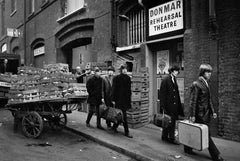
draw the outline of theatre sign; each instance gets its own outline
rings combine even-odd
[[[176,31],[183,29],[184,25],[183,20],[183,0],[174,0],[151,8],[149,8],[148,13],[148,36],[154,36],[171,32]]]

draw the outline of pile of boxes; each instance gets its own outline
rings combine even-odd
[[[127,116],[128,124],[130,128],[138,128],[143,126],[149,123],[149,77],[148,68],[141,68],[139,72],[135,73],[132,73],[132,80],[131,78],[132,83],[131,86],[132,96],[131,101],[132,99],[131,105],[132,103],[132,108],[128,111],[127,112]]]
[[[11,87],[8,94],[9,102],[10,103],[27,102],[31,101],[46,100],[56,98],[64,98],[78,96],[84,96],[88,95],[85,84],[80,85],[82,86],[75,87],[76,78],[72,73],[68,72],[68,66],[61,63],[59,64],[49,65],[42,69],[38,68],[24,66],[18,68],[18,75],[12,76],[11,79]]]

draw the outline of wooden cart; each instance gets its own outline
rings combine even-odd
[[[24,135],[31,138],[35,138],[39,137],[43,129],[43,125],[44,121],[47,121],[52,129],[57,130],[61,130],[67,123],[67,115],[65,114],[71,113],[73,109],[74,111],[75,109],[73,105],[79,104],[85,101],[87,97],[83,96],[81,97],[67,98],[63,98],[44,100],[31,101],[18,103],[9,103],[5,106],[7,110],[11,111],[14,118],[14,125],[15,129],[18,125],[20,121],[22,129]]]

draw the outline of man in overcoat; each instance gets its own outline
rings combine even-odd
[[[209,64],[201,64],[199,70],[199,78],[195,81],[193,83],[191,87],[190,102],[190,120],[193,122],[209,125],[210,119],[212,115],[214,119],[218,116],[217,115],[214,111],[213,105],[212,103],[210,90],[208,82],[211,76],[212,68]],[[208,149],[211,156],[214,161],[224,161],[224,160],[220,155],[220,153],[213,141],[211,137],[210,130],[209,132],[209,145]],[[186,146],[184,146],[184,152],[190,154],[195,154],[190,147]]]
[[[113,86],[112,84],[113,91],[112,95],[114,103],[115,103],[115,107],[122,110],[123,114],[123,123],[125,135],[126,136],[130,138],[132,138],[131,134],[130,136],[127,120],[127,115],[126,111],[131,108],[131,79],[127,74],[127,69],[125,65],[121,65],[119,70],[120,72],[120,74],[114,77],[113,80]],[[119,123],[117,123],[113,125],[113,129],[116,133],[117,128],[119,125]]]
[[[108,67],[108,71],[107,75],[104,75],[103,78],[104,82],[103,85],[103,89],[104,101],[107,107],[113,107],[112,98],[112,84],[115,70],[114,67],[110,66]],[[106,120],[107,127],[110,129],[111,127],[111,122],[108,120]]]
[[[97,119],[97,128],[102,129],[104,128],[101,125],[101,119],[99,109],[99,107],[102,102],[102,88],[103,80],[100,76],[100,69],[97,67],[95,67],[95,71],[94,69],[95,74],[91,76],[88,80],[86,85],[87,89],[88,95],[87,103],[89,104],[89,110],[86,122],[86,126],[89,127],[90,127],[90,121],[95,111],[96,111]]]
[[[184,114],[180,98],[176,77],[179,73],[180,68],[178,66],[174,66],[170,68],[169,69],[169,75],[164,78],[161,83],[160,90],[160,107],[164,112],[166,114],[170,116],[171,116],[171,124],[170,122],[169,126],[164,126],[163,128],[162,135],[162,139],[163,141],[167,141],[174,144],[178,144],[175,141],[175,127],[176,119],[177,121],[179,115],[182,116],[184,116]]]

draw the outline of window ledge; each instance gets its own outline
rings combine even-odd
[[[119,52],[123,51],[136,49],[140,48],[141,44],[137,44],[128,46],[120,47],[116,47],[116,51]]]
[[[42,9],[48,6],[49,2],[49,0],[47,0],[43,3],[42,3],[41,7]]]
[[[28,15],[28,19],[30,19],[34,16],[34,12],[33,12]]]
[[[11,18],[17,11],[16,8],[10,15]]]
[[[57,19],[57,22],[60,23],[69,18],[73,16],[77,13],[82,12],[86,10],[86,6],[84,5],[83,7],[66,15],[62,17]]]

